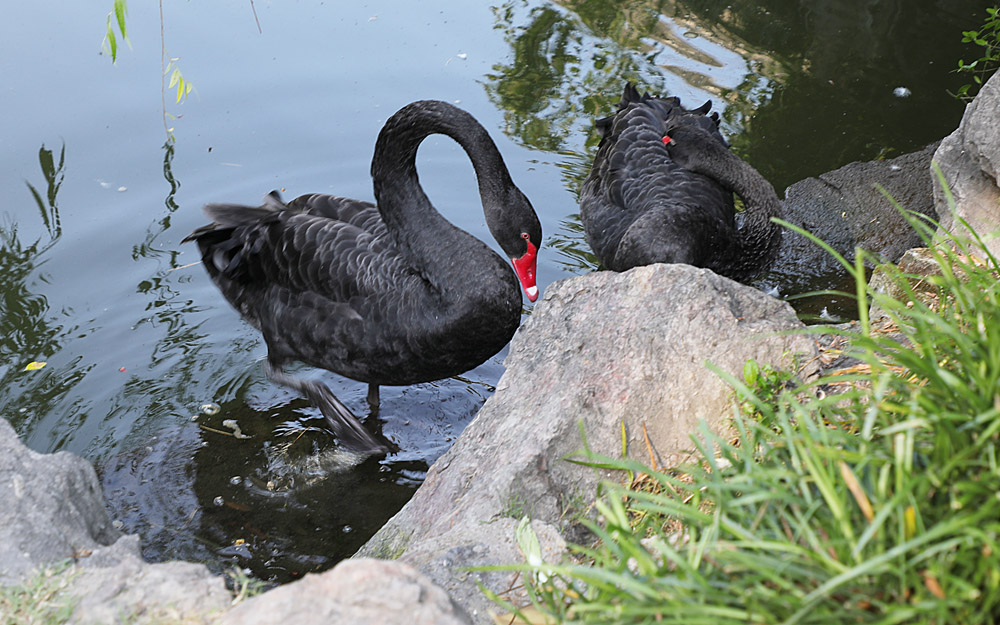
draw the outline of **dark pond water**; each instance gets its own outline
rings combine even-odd
[[[981,21],[982,5],[966,0],[892,0],[564,2],[515,1],[495,6],[461,2],[164,2],[165,50],[197,89],[182,105],[165,96],[175,141],[167,143],[161,97],[160,22],[154,3],[133,3],[127,20],[132,47],[120,46],[116,66],[99,51],[108,3],[12,3],[1,22],[0,173],[0,409],[31,448],[41,451],[70,450],[97,465],[112,514],[126,531],[142,534],[148,558],[202,560],[218,571],[237,564],[263,579],[281,582],[328,567],[355,550],[410,497],[427,469],[471,419],[502,372],[502,353],[462,379],[383,391],[382,428],[403,451],[356,466],[337,451],[306,401],[264,380],[260,364],[266,350],[258,335],[224,303],[181,238],[204,222],[199,207],[209,201],[257,202],[269,189],[284,189],[287,197],[315,191],[372,199],[368,168],[374,139],[385,118],[408,101],[430,97],[460,103],[488,128],[543,221],[547,246],[540,256],[540,286],[593,268],[580,234],[575,196],[594,149],[592,119],[611,111],[626,78],[694,104],[713,97],[735,148],[779,188],[850,162],[900,154],[939,139],[957,126],[963,108],[946,93],[964,82],[949,71],[965,55],[960,33]],[[461,150],[448,139],[431,138],[420,148],[420,175],[429,195],[447,217],[488,241],[471,168]],[[312,370],[355,410],[364,413],[364,386]],[[249,438],[235,439],[223,421],[231,418]],[[219,414],[197,416],[205,403],[219,404]],[[48,363],[36,372],[23,370],[32,360]]]

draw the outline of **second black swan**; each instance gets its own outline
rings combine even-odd
[[[781,204],[771,185],[756,170],[730,151],[718,128],[718,114],[708,114],[711,102],[691,111],[683,108],[677,97],[660,98],[639,94],[633,85],[627,84],[616,113],[596,122],[602,138],[589,175],[582,186],[580,203],[581,217],[588,242],[602,265],[616,272],[651,263],[684,263],[709,269],[738,281],[748,281],[773,263],[781,241],[781,230],[770,218],[781,215]],[[737,216],[732,195],[734,191],[743,201],[745,210]]]
[[[542,240],[541,225],[527,197],[515,186],[501,156],[486,130],[469,114],[443,101],[418,101],[404,107],[387,120],[377,139],[371,168],[377,204],[326,195],[304,195],[285,204],[274,191],[260,207],[210,203],[204,210],[214,222],[196,230],[184,240],[196,240],[211,279],[237,311],[263,334],[268,351],[264,370],[273,381],[297,389],[319,408],[344,446],[363,453],[387,452],[390,445],[375,438],[323,383],[289,376],[281,368],[291,361],[301,361],[369,384],[369,403],[377,407],[379,385],[407,385],[454,376],[477,366],[507,345],[521,321],[521,286],[530,300],[537,299],[536,256]],[[477,176],[487,226],[514,267],[473,236],[451,224],[432,205],[420,186],[414,160],[422,139],[437,132],[454,138],[470,157]]]

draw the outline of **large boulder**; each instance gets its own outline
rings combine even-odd
[[[955,224],[955,218],[967,221],[977,233],[987,241],[987,247],[994,256],[1000,255],[1000,157],[1000,73],[995,73],[983,86],[976,98],[968,105],[958,128],[942,141],[933,158],[940,168],[947,186],[954,198],[954,214],[948,203],[945,189],[939,184],[934,185],[935,206],[941,226],[950,230]]]
[[[666,466],[681,463],[693,447],[691,437],[703,420],[711,430],[723,431],[732,412],[732,391],[707,364],[739,377],[747,359],[787,368],[814,358],[816,347],[805,335],[786,333],[802,326],[788,304],[698,267],[659,264],[634,269],[624,273],[601,272],[554,282],[515,337],[498,388],[449,451],[430,468],[425,481],[407,505],[361,549],[360,555],[400,559],[416,566],[451,592],[468,573],[467,567],[505,562],[496,549],[484,549],[484,545],[497,545],[498,528],[512,541],[513,517],[528,516],[537,521],[536,531],[549,558],[558,557],[562,543],[550,524],[558,524],[593,498],[599,479],[612,476],[565,460],[583,449],[620,458],[624,442],[631,457]],[[453,595],[478,621],[485,622],[490,603],[476,591],[463,598]],[[498,594],[510,589],[510,576],[476,580]],[[513,545],[505,550],[507,563],[523,559]]]

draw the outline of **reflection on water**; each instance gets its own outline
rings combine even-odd
[[[43,143],[39,153],[39,161],[43,176],[46,181],[46,189],[45,198],[30,182],[26,183],[38,207],[44,225],[49,235],[49,241],[46,245],[45,249],[54,244],[61,234],[61,223],[57,203],[57,196],[65,176],[65,143],[61,146],[58,163],[54,159],[53,152],[48,150]],[[44,249],[36,252],[40,254]]]
[[[579,214],[574,214],[561,221],[559,231],[550,237],[545,243],[559,254],[558,263],[564,268],[574,273],[584,273],[600,269],[600,263],[590,249],[586,241],[582,224]]]
[[[50,406],[60,400],[86,372],[76,362],[29,371],[23,370],[30,361],[46,362],[61,349],[74,327],[67,327],[50,309],[48,298],[36,291],[36,281],[45,281],[44,275],[37,275],[47,254],[59,241],[62,231],[57,197],[65,176],[66,148],[62,145],[57,161],[53,152],[43,144],[38,153],[38,159],[45,182],[44,193],[28,180],[26,184],[36,204],[46,234],[29,244],[24,242],[19,232],[19,224],[9,220],[0,225],[0,405],[6,406],[15,423],[22,422],[26,428]]]

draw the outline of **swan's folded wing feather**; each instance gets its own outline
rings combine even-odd
[[[332,301],[348,302],[357,297],[369,297],[400,288],[415,275],[385,234],[381,236],[347,222],[304,213],[285,212],[278,220],[236,229],[233,234],[241,240],[244,251],[241,261],[251,279],[260,283],[300,291],[308,291],[321,294]]]
[[[298,197],[287,204],[290,209],[339,221],[345,222],[367,231],[376,236],[387,234],[387,230],[375,205],[369,202],[323,194],[309,194]]]

